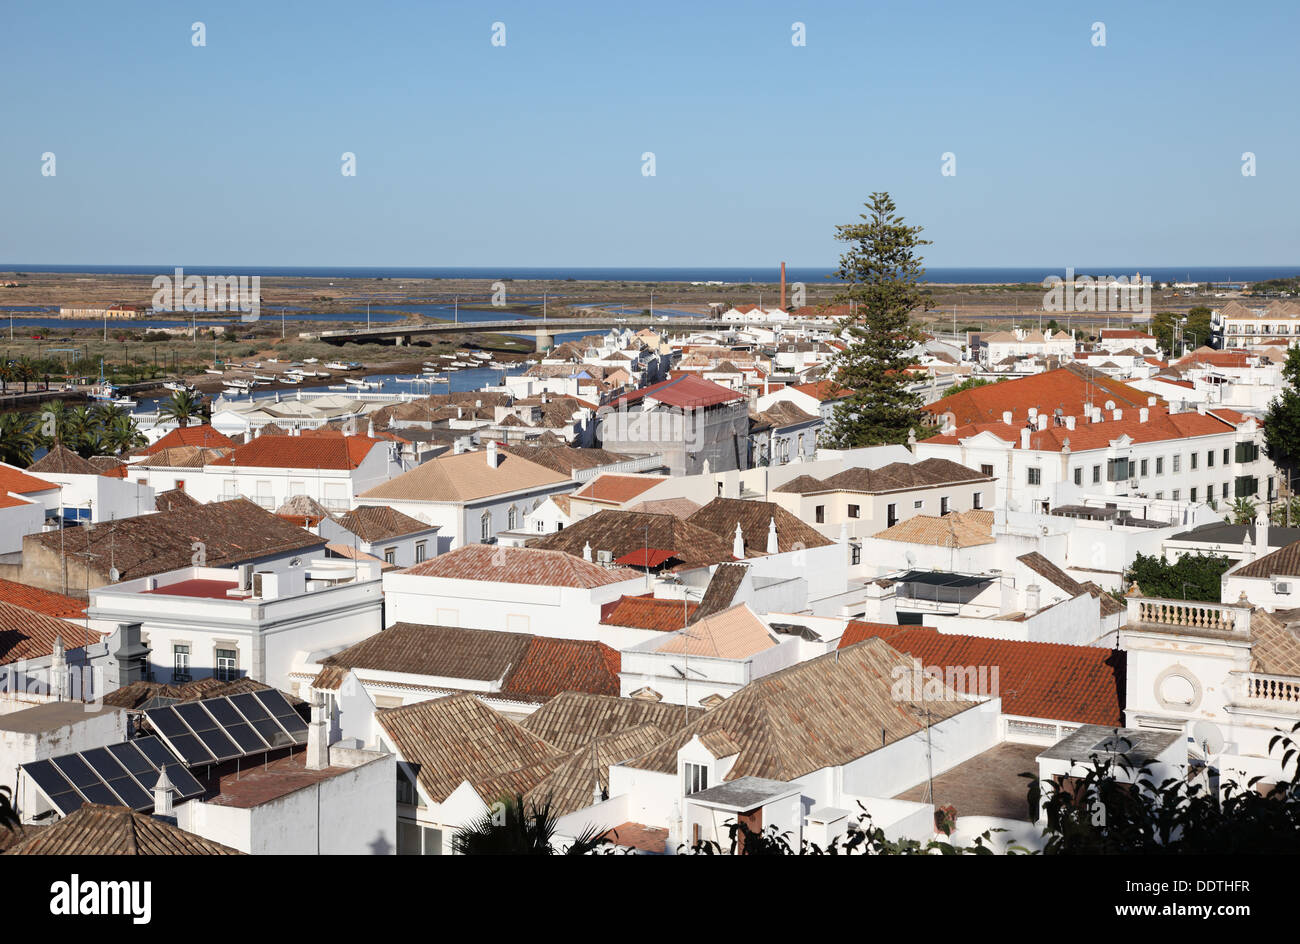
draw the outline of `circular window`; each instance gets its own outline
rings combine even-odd
[[[1193,710],[1199,705],[1202,693],[1201,687],[1189,671],[1179,665],[1167,669],[1157,677],[1155,685],[1155,694],[1162,706],[1170,709]]]

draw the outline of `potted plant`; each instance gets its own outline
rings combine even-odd
[[[942,833],[946,836],[950,836],[955,828],[957,820],[957,813],[954,806],[950,805],[946,805],[941,807],[936,807],[934,814],[935,827],[936,831]]]

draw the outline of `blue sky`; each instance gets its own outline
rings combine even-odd
[[[1294,2],[762,2],[548,3],[248,2],[9,2],[0,36],[0,73],[5,105],[0,132],[0,259],[12,263],[271,265],[602,265],[617,266],[829,264],[840,254],[833,226],[853,220],[870,191],[889,190],[908,220],[926,227],[929,265],[1261,265],[1300,262],[1300,129],[1294,119],[1300,64],[1286,48],[1300,21]],[[191,46],[192,22],[205,23],[207,46]],[[344,151],[357,155],[356,177],[339,172]],[[943,153],[955,153],[957,176],[940,175]],[[56,154],[56,177],[40,175],[44,152]],[[656,176],[642,176],[641,154],[655,152]],[[795,21],[806,23],[806,47],[790,43]],[[1240,173],[1245,151],[1256,154],[1257,176]],[[506,46],[489,42],[496,21],[506,24]],[[1090,42],[1096,21],[1105,23],[1106,47]]]

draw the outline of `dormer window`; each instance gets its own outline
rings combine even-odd
[[[686,762],[684,766],[684,794],[689,795],[708,789],[708,766]]]

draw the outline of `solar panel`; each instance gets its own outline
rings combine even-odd
[[[84,795],[85,788],[103,784],[100,778],[78,754],[71,754],[50,759],[51,761],[68,780]]]
[[[81,753],[82,758],[120,799],[124,803],[134,809],[147,809],[153,806],[153,796],[144,790],[128,770],[105,748],[96,748]]]
[[[157,770],[156,766],[146,757],[141,753],[136,743],[130,742],[124,742],[119,744],[110,745],[106,748],[122,766],[143,783],[143,779],[156,774]]]
[[[87,800],[93,803],[112,806],[121,805],[122,801],[108,786],[101,782],[95,784],[79,785],[78,789]]]
[[[157,737],[144,737],[120,746],[133,747],[150,763],[150,771],[141,773],[137,778],[144,789],[152,793],[158,779],[158,771],[165,768],[174,790],[181,799],[189,799],[202,795],[204,791],[203,787],[177,759]]]
[[[233,696],[229,699],[248,720],[256,731],[266,742],[270,748],[279,748],[293,745],[297,742],[266,709],[262,702],[249,693]]]
[[[214,759],[212,754],[194,734],[182,734],[167,738],[167,744],[178,753],[183,762],[189,766],[212,763]]]
[[[190,799],[200,796],[204,793],[204,788],[185,767],[178,763],[172,763],[165,766],[168,778],[177,794],[182,799]]]
[[[145,712],[145,716],[155,730],[168,739],[178,736],[191,733],[189,728],[172,707],[151,709]]]
[[[227,736],[231,737],[246,754],[266,750],[269,745],[244,718],[229,700],[225,698],[207,700],[203,704],[207,710],[222,727]]]
[[[287,701],[279,691],[269,689],[254,693],[258,699],[294,739],[295,743],[305,743],[308,727],[297,712]]]
[[[196,733],[208,730],[213,730],[219,727],[218,723],[204,707],[202,702],[192,702],[176,705],[173,709],[188,725]]]
[[[83,802],[82,798],[67,780],[49,760],[40,760],[21,766],[30,778],[61,814],[66,815],[76,810]]]
[[[157,737],[147,736],[129,742],[150,762],[155,771],[162,769],[164,765],[177,763],[177,759]]]

